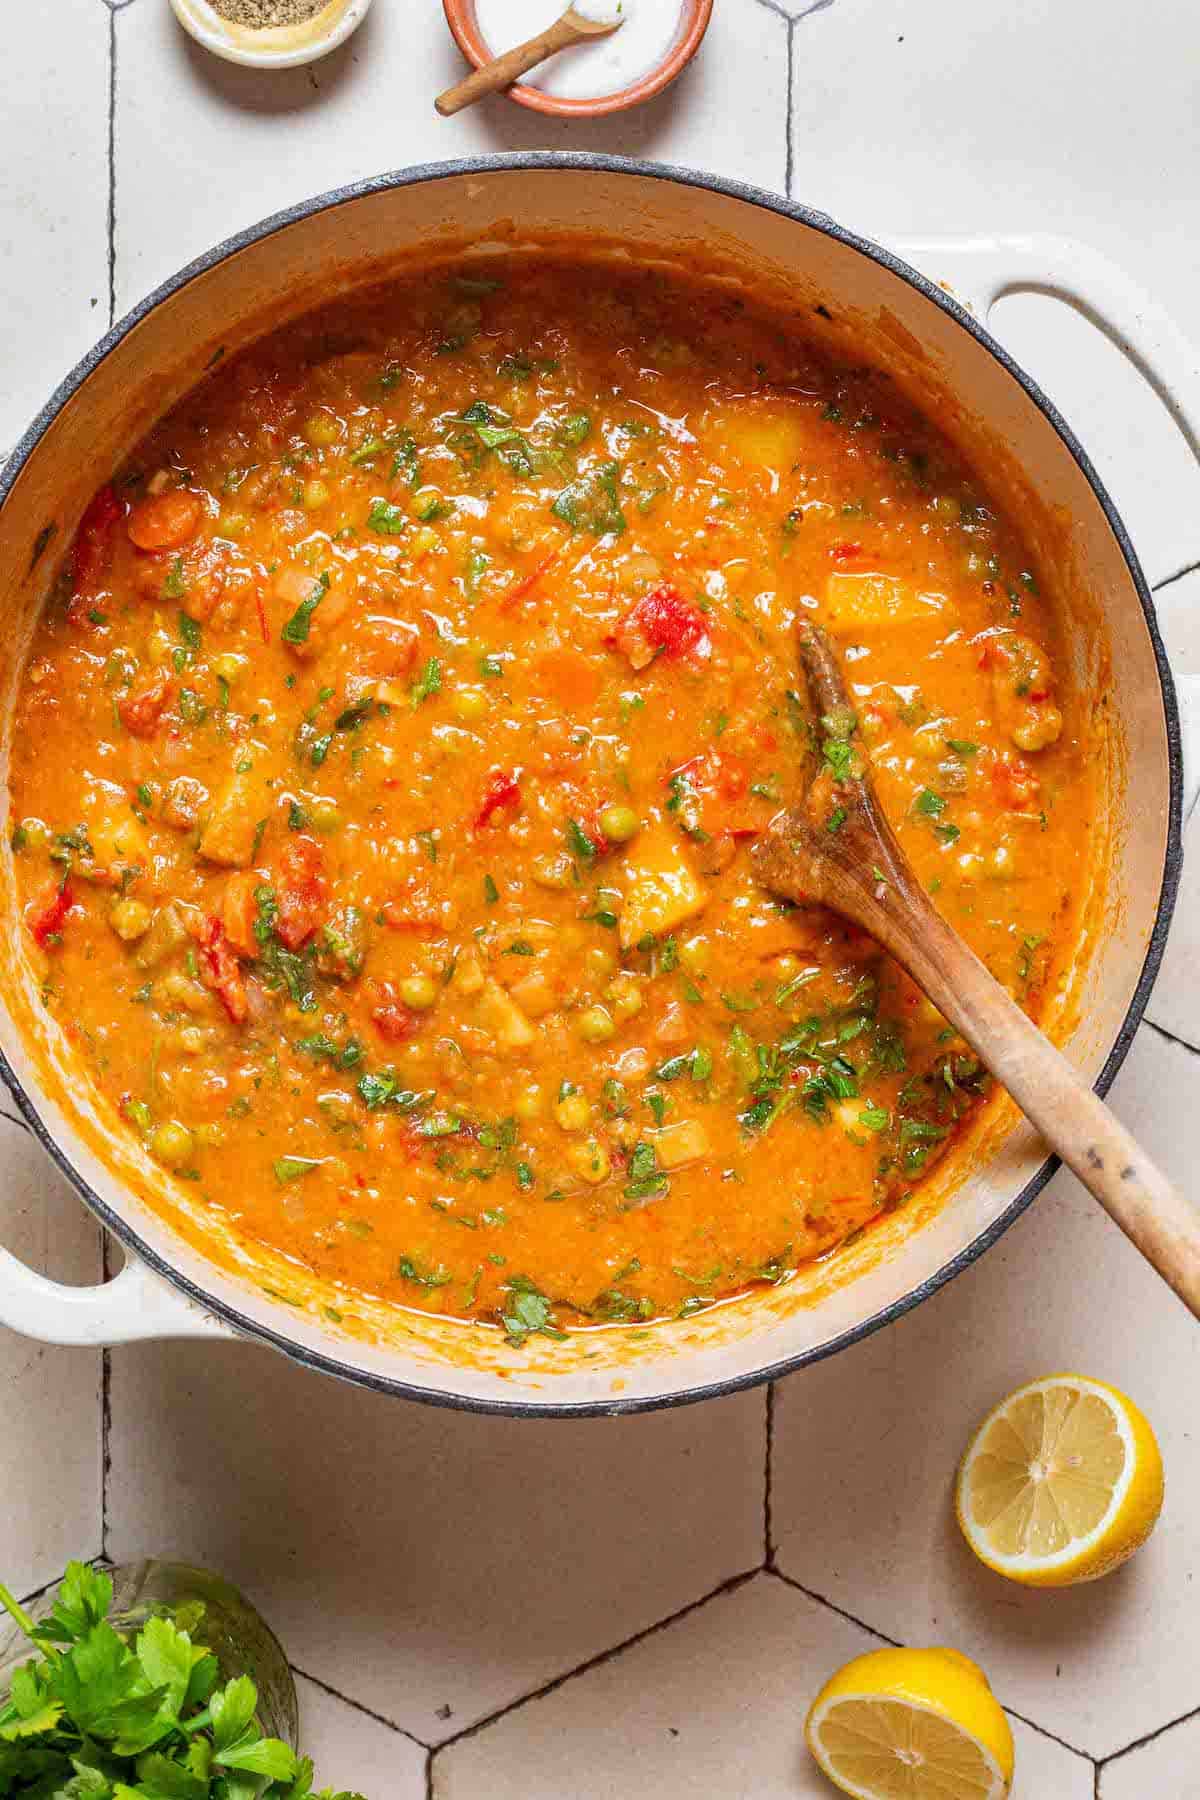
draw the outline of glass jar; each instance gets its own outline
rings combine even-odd
[[[217,1658],[222,1683],[245,1673],[258,1689],[258,1722],[265,1735],[279,1738],[297,1751],[299,1734],[297,1694],[282,1645],[252,1605],[230,1583],[205,1570],[182,1563],[149,1559],[109,1569],[115,1593],[109,1622],[124,1636],[132,1637],[152,1615],[168,1615]],[[0,1694],[6,1693],[13,1670],[38,1652],[16,1625],[0,1614]],[[55,1586],[27,1605],[26,1610],[38,1622],[50,1612],[57,1590]]]

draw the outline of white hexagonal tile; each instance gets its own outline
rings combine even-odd
[[[101,1549],[101,1357],[96,1351],[62,1349],[35,1343],[0,1327],[0,1580],[18,1593],[28,1593],[55,1578],[71,1557],[94,1557]],[[0,1243],[37,1272],[70,1285],[96,1282],[101,1276],[100,1229],[58,1175],[28,1130],[0,1113]]]
[[[439,1740],[653,1623],[761,1558],[764,1400],[759,1392],[706,1406],[617,1421],[517,1421],[424,1408],[357,1391],[302,1371],[260,1348],[163,1345],[113,1352],[109,1550],[118,1560],[163,1543],[244,1585],[272,1622],[296,1665],[428,1742]]]
[[[369,1795],[369,1800],[425,1800],[427,1754],[423,1747],[314,1681],[296,1673],[296,1685],[300,1706],[301,1749],[314,1760],[317,1786]]]
[[[1200,1716],[1193,1716],[1100,1769],[1096,1800],[1200,1800]]]
[[[1193,332],[1200,270],[1200,240],[1179,228],[1178,185],[1171,171],[1200,166],[1200,111],[1194,103],[1193,11],[1180,0],[1149,0],[1138,12],[1135,83],[1131,83],[1128,20],[1121,10],[1076,0],[1028,0],[1020,8],[986,7],[973,10],[967,30],[957,0],[923,0],[901,9],[837,0],[797,27],[793,87],[793,194],[869,234],[919,238],[941,233],[1064,233],[1097,245],[1167,304]],[[1023,299],[1003,303],[994,322],[1074,421],[1114,491],[1154,582],[1200,558],[1200,475],[1166,416],[1077,320],[1035,321],[1040,302]]]
[[[719,1794],[726,1800],[821,1800],[833,1793],[804,1748],[803,1724],[808,1704],[830,1673],[851,1657],[879,1647],[878,1639],[811,1601],[781,1580],[765,1573],[706,1602],[663,1628],[434,1756],[433,1800],[525,1800],[532,1793],[569,1795],[571,1800],[620,1800],[632,1793],[650,1793],[660,1800]],[[1092,1765],[1016,1721],[1017,1794],[1067,1800],[1092,1800]]]
[[[1196,1705],[1200,1623],[1191,1597],[1200,1562],[1193,1498],[1200,1484],[1200,1442],[1194,1429],[1200,1336],[1192,1319],[1069,1174],[1060,1174],[1027,1215],[974,1267],[897,1325],[779,1387],[775,1411],[773,1517],[780,1567],[803,1585],[893,1638],[952,1642],[982,1662],[1004,1703],[1090,1755],[1108,1755]],[[995,1402],[1020,1382],[1057,1369],[1076,1369],[1115,1382],[1142,1404],[1160,1436],[1167,1470],[1167,1503],[1159,1528],[1139,1558],[1105,1581],[1072,1590],[1038,1593],[1023,1590],[979,1566],[961,1539],[951,1508],[956,1462],[974,1426]],[[1200,1141],[1195,1054],[1143,1027],[1115,1088],[1115,1108],[1170,1173],[1192,1188]]]
[[[0,339],[5,345],[5,377],[0,402],[0,458],[7,453],[62,376],[108,326],[108,64],[109,14],[96,0],[55,0],[54,6],[30,5],[5,9],[5,55],[0,61],[0,116],[4,123],[4,200],[0,221]]]
[[[711,168],[765,185],[782,188],[786,174],[786,21],[753,0],[722,0],[694,64],[666,94],[634,112],[594,121],[555,120],[496,98],[445,121],[433,112],[433,97],[463,73],[462,59],[433,3],[418,24],[410,4],[377,5],[344,49],[308,68],[260,74],[207,57],[181,32],[165,4],[134,4],[117,16],[117,291],[120,310],[187,261],[230,233],[292,202],[352,180],[411,163],[515,149],[554,148],[616,152]],[[730,94],[753,95],[753,105],[731,106]]]

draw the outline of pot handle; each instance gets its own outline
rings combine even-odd
[[[47,1279],[0,1247],[0,1323],[34,1340],[57,1345],[98,1348],[149,1339],[206,1337],[227,1339],[235,1336],[227,1326],[178,1293],[130,1253],[117,1277],[102,1285],[73,1287]]]
[[[987,328],[992,307],[1006,294],[1035,291],[1069,305],[1102,332],[1128,359],[1160,399],[1200,464],[1200,348],[1186,336],[1166,309],[1104,255],[1079,240],[1051,234],[930,238],[896,243],[896,252],[935,281],[945,279],[949,292]],[[1200,676],[1176,677],[1184,767],[1184,818],[1189,817],[1200,795]]]

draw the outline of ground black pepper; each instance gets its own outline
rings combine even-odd
[[[229,22],[251,29],[292,26],[304,23],[327,5],[329,0],[210,0],[216,12]]]

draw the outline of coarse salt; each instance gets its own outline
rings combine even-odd
[[[621,20],[616,32],[558,53],[523,77],[523,82],[555,97],[566,99],[602,98],[620,91],[658,67],[679,37],[682,15],[680,0],[574,0],[576,12],[601,24]],[[565,11],[565,0],[477,0],[475,9],[479,30],[491,55],[496,56],[547,29]]]

